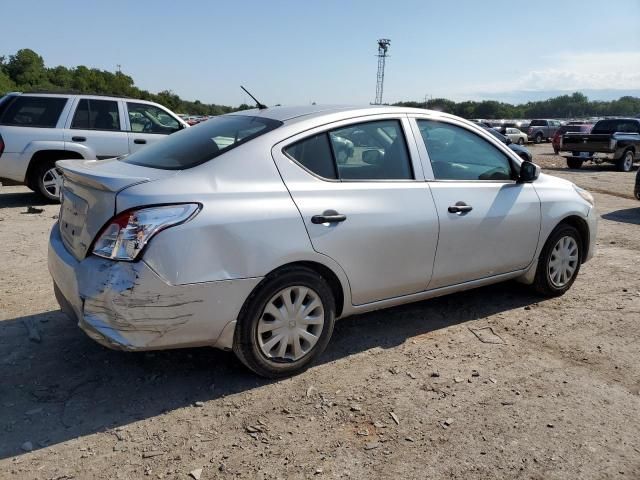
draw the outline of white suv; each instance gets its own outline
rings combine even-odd
[[[60,178],[54,162],[63,159],[104,159],[130,154],[149,144],[157,142],[165,136],[189,126],[180,117],[160,105],[146,101],[126,98],[90,95],[10,93],[0,99],[0,182],[24,184],[51,201],[59,201]]]

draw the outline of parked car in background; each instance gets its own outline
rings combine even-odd
[[[523,145],[527,142],[528,138],[527,134],[514,127],[505,127],[503,132],[499,132],[511,139],[511,141],[519,145]]]
[[[187,126],[181,118],[162,106],[148,101],[126,98],[90,95],[12,93],[0,98],[0,181],[24,184],[50,201],[58,201],[61,181],[55,162],[61,159],[105,159],[134,153],[146,145],[154,143]]]
[[[627,172],[632,170],[635,161],[640,160],[640,119],[631,118],[602,119],[593,126],[590,133],[568,132],[561,137],[560,151],[571,152],[571,156],[566,157],[568,168],[580,168],[585,160],[597,163],[607,162],[614,163],[619,171]]]
[[[559,128],[554,135],[552,142],[553,149],[555,154],[559,154],[560,148],[560,142],[563,134],[568,132],[572,132],[589,133],[594,125],[586,123],[570,122],[566,125],[564,125]]]
[[[514,144],[510,138],[503,135],[494,128],[491,128],[482,126],[482,127],[501,142],[506,145],[512,150],[524,161],[532,161],[532,156],[530,152],[527,148],[520,144]]]
[[[634,195],[636,199],[640,200],[640,169],[639,169],[636,175],[635,185],[634,190]],[[639,119],[640,117],[640,116],[638,117]]]
[[[539,119],[531,120],[526,133],[527,133],[528,139],[537,144],[541,143],[544,139],[548,141],[552,139],[557,129],[561,126],[561,122],[557,120]]]
[[[199,346],[232,349],[247,367],[265,377],[282,377],[300,372],[322,353],[330,339],[336,318],[421,300],[515,278],[532,286],[542,295],[560,296],[572,286],[582,263],[593,257],[597,217],[592,196],[569,181],[542,174],[535,164],[524,161],[486,131],[465,120],[439,112],[396,107],[339,108],[306,106],[251,110],[217,117],[126,157],[102,162],[57,162],[65,177],[61,215],[50,234],[48,261],[58,302],[89,336],[107,347],[126,350],[147,350]]]

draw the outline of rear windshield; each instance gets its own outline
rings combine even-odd
[[[586,125],[564,125],[566,126],[561,126],[558,131],[561,134],[569,132],[584,132],[588,130],[588,126]]]
[[[21,95],[16,97],[12,102],[8,102],[0,118],[0,124],[4,125],[36,127],[46,127],[51,128],[55,127],[62,111],[67,102],[67,98],[51,97],[45,97]]]
[[[174,170],[191,168],[212,159],[233,148],[249,141],[280,126],[282,122],[266,118],[236,115],[230,115],[213,118],[199,124],[176,133],[159,142],[144,148],[121,160],[126,163],[159,169]]]
[[[610,119],[608,120],[604,120],[598,121],[591,131],[592,134],[609,134],[617,132],[640,133],[640,122],[629,120]]]

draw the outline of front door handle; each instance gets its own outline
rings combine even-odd
[[[144,139],[142,139],[136,138],[138,139],[134,139],[134,143],[137,144],[145,144],[148,142]]]
[[[77,142],[84,142],[86,141],[86,137],[80,136],[73,136],[72,139],[72,141]]]
[[[463,202],[459,201],[454,205],[448,207],[448,213],[463,214],[472,211],[473,207]]]
[[[314,224],[335,223],[342,222],[346,220],[346,215],[340,214],[334,210],[327,210],[320,215],[315,215],[311,218],[311,222]]]

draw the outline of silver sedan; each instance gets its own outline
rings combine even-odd
[[[149,350],[207,345],[232,350],[252,371],[267,377],[281,377],[301,371],[322,353],[329,341],[337,318],[417,301],[511,279],[529,284],[542,295],[558,296],[570,289],[581,267],[595,252],[596,218],[593,196],[568,181],[542,174],[535,164],[524,161],[480,127],[454,116],[426,110],[386,107],[351,108],[310,106],[298,108],[273,107],[216,117],[124,158],[102,161],[58,161],[64,176],[61,215],[50,236],[48,264],[60,306],[91,338],[108,347],[126,350]]]

